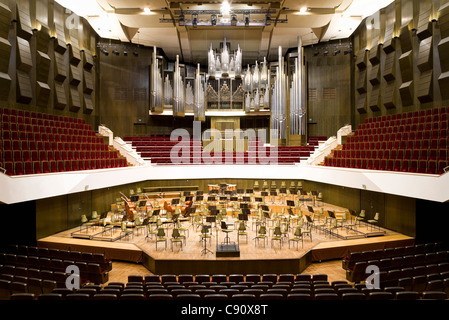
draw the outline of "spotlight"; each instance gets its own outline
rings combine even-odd
[[[197,28],[198,21],[198,17],[195,15],[193,18],[192,22],[193,28]]]
[[[325,50],[323,54],[325,55],[323,56],[327,56],[329,52],[327,49],[326,52]]]
[[[237,24],[237,17],[234,15],[232,15],[231,20],[231,26],[236,26]]]
[[[100,53],[102,53],[107,56],[108,56],[109,52],[106,50],[102,48],[100,51],[102,52]]]
[[[352,49],[349,49],[344,51],[344,55],[346,55],[352,52]]]
[[[335,56],[339,54],[341,52],[339,48],[338,50],[335,50],[333,54]]]
[[[267,14],[266,17],[265,21],[265,25],[267,26],[271,25],[271,18],[270,14]]]
[[[138,55],[139,54],[135,51],[134,50],[133,54],[136,58]]]
[[[118,51],[114,50],[111,52],[117,56],[119,56],[120,53]]]
[[[211,23],[214,27],[216,25],[217,21],[217,17],[214,13],[212,16],[211,14]]]
[[[182,13],[179,17],[178,23],[179,21],[179,26],[183,26],[185,25],[185,21],[184,16]]]
[[[128,56],[128,52],[126,51],[123,52],[124,56]]]
[[[319,54],[318,50],[317,52],[316,50],[314,53],[314,56],[318,56]]]
[[[244,19],[245,27],[248,27],[249,25],[249,18],[247,15]]]

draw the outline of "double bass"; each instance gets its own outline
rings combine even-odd
[[[127,214],[128,220],[128,221],[133,222],[134,220],[134,215],[137,214],[136,207],[135,209],[135,204],[128,199],[122,192],[120,192],[122,200],[125,202],[125,210]]]

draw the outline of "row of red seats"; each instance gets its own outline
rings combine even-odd
[[[33,118],[20,117],[6,115],[2,115],[0,119],[3,126],[8,124],[13,128],[21,126],[37,126],[62,128],[73,129],[88,130],[92,130],[91,126],[85,123],[70,122],[66,121],[49,120]]]
[[[87,170],[111,168],[126,167],[126,159],[120,158],[121,159],[100,159],[78,160],[61,160],[24,162],[20,161],[16,162],[4,162],[1,166],[6,170],[6,175],[21,175],[36,174],[49,173],[66,172],[83,170]]]
[[[449,138],[442,138],[435,139],[425,139],[393,141],[364,142],[348,142],[343,145],[343,150],[363,150],[398,149],[447,149],[449,141],[448,142]]]
[[[94,135],[78,134],[73,133],[71,134],[44,133],[34,132],[30,132],[2,131],[0,140],[8,140],[35,141],[64,142],[94,143],[103,143],[101,138]]]
[[[388,141],[392,141],[396,140],[403,141],[414,140],[433,139],[446,138],[448,137],[448,133],[447,129],[442,129],[438,130],[432,130],[418,131],[389,133],[383,134],[366,134],[350,136],[348,137],[346,142],[367,142]]]
[[[0,154],[0,162],[9,162],[20,161],[25,162],[59,160],[80,160],[101,159],[114,159],[119,158],[118,151],[70,151],[48,150],[35,150],[31,151],[25,150],[24,151],[18,150],[7,150]]]
[[[51,120],[67,122],[80,123],[80,124],[85,123],[84,119],[58,115],[54,115],[45,113],[30,111],[4,108],[0,108],[0,115],[4,115],[2,114],[8,115],[19,116],[29,118],[34,118],[38,119]]]
[[[391,125],[387,122],[374,123],[366,124],[360,124],[358,128],[355,133],[355,135],[372,134],[388,134],[400,132],[426,131],[435,130],[440,130],[444,129],[447,130],[449,126],[449,120],[437,120],[423,123],[403,124],[391,124]]]
[[[435,115],[440,115],[449,114],[449,107],[442,107],[440,108],[435,108],[423,110],[413,111],[398,114],[386,115],[375,117],[365,119],[365,123],[369,123],[383,121],[412,118],[417,118]]]
[[[355,158],[378,159],[382,159],[405,160],[407,159],[412,160],[449,160],[449,153],[447,149],[391,149],[382,149],[378,150],[334,150],[334,158],[340,159],[343,158]]]
[[[69,151],[83,151],[81,150],[90,151],[107,151],[109,146],[103,143],[99,143],[75,142],[61,142],[39,141],[17,140],[3,140],[5,141],[0,141],[0,145],[3,151],[14,150],[38,150]]]
[[[429,174],[443,174],[445,169],[449,164],[448,160],[412,160],[404,159],[406,160],[382,159],[354,159],[344,158],[340,159],[336,158],[325,158],[325,165],[327,166],[360,169],[392,171],[403,172],[420,173]]]
[[[447,123],[448,119],[449,119],[449,115],[447,114],[440,115],[436,114],[436,115],[420,117],[412,118],[407,118],[392,120],[379,121],[377,122],[363,123],[359,125],[358,129],[374,129],[386,127],[412,126],[425,126],[442,123]]]

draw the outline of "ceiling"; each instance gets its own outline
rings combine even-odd
[[[230,14],[221,15],[220,10],[223,0],[78,0],[55,0],[64,7],[87,19],[92,26],[101,37],[107,39],[116,39],[126,43],[130,42],[147,46],[156,46],[163,49],[167,57],[174,60],[177,54],[184,63],[205,63],[207,59],[207,51],[212,45],[215,50],[226,37],[233,51],[239,45],[242,50],[244,63],[252,63],[256,60],[276,60],[280,46],[284,52],[289,48],[297,46],[299,35],[303,45],[308,45],[338,39],[348,38],[366,16],[370,15],[394,1],[394,0],[294,0],[227,0],[230,5]],[[237,19],[237,26],[231,26],[230,22],[233,12]],[[217,12],[217,25],[211,25],[211,16]],[[191,22],[195,17],[199,23],[194,27]],[[180,26],[179,20],[183,15],[185,24]],[[244,25],[245,16],[249,19],[249,26]],[[266,23],[267,12],[271,20],[271,24]]]

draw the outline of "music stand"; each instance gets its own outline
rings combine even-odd
[[[160,213],[160,209],[157,209],[153,211],[152,215],[154,215],[158,216]]]
[[[185,201],[192,201],[193,200],[193,196],[186,196]]]
[[[249,194],[253,194],[253,192],[254,194],[253,189],[246,189],[246,193]]]
[[[222,201],[227,201],[228,198],[225,196],[220,196],[219,200]]]
[[[213,196],[208,196],[207,201],[212,201],[210,202],[216,201],[216,198]]]
[[[244,193],[244,189],[237,189],[237,194],[243,194]]]
[[[242,202],[250,202],[251,200],[251,198],[246,196],[243,196],[242,200],[244,201]]]
[[[183,194],[184,196],[188,196],[192,193],[189,191],[184,191]]]
[[[313,214],[314,212],[314,211],[313,207],[309,206],[307,206],[309,212]]]
[[[294,214],[291,208],[287,208],[287,210],[289,214],[290,215],[294,215]]]
[[[203,195],[203,191],[196,191],[196,196],[202,196]]]
[[[216,215],[210,215],[212,216],[207,216],[206,218],[206,222],[211,224],[216,222]]]
[[[236,197],[232,196],[231,198],[230,196],[230,201],[238,201],[238,197]]]
[[[262,197],[264,197],[268,196],[268,192],[266,191],[262,191],[261,194]]]
[[[245,209],[248,208],[248,204],[246,203],[240,203],[240,207],[241,209]]]
[[[195,201],[202,201],[204,197],[203,195],[198,195],[195,197]]]
[[[287,206],[292,207],[296,206],[295,205],[294,201],[292,200],[287,200]]]
[[[263,202],[263,198],[259,197],[256,197],[255,200],[257,202]]]
[[[176,199],[172,199],[171,204],[172,205],[178,205],[180,203],[180,199],[178,198]]]
[[[207,249],[207,237],[208,229],[212,228],[210,227],[212,226],[203,225],[202,228],[201,233],[203,234],[204,246],[203,251],[202,249],[202,254],[213,253],[211,250]]]

